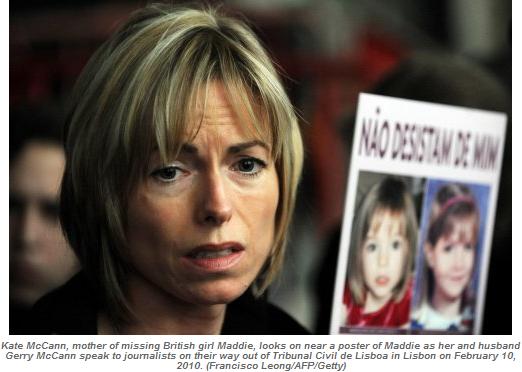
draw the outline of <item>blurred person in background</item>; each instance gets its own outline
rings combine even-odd
[[[26,317],[28,309],[43,295],[67,281],[79,268],[78,260],[66,242],[61,229],[58,216],[59,212],[58,202],[60,185],[65,164],[65,156],[60,140],[59,129],[54,118],[49,114],[40,109],[18,109],[11,113],[10,127],[11,131],[10,146],[10,178],[9,182],[10,204],[9,222],[10,232],[9,266],[10,334],[22,333],[27,326]]]

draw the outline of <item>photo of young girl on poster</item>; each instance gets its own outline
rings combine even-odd
[[[417,219],[413,199],[408,186],[411,182],[411,178],[382,175],[361,172],[358,189],[368,189],[363,186],[366,178],[378,176],[379,181],[373,184],[363,197],[355,213],[352,231],[346,284],[343,297],[344,309],[346,313],[344,325],[348,327],[375,327],[398,328],[408,324],[412,291],[412,276],[417,238]]]
[[[489,187],[479,185],[455,183],[436,180],[427,180],[421,229],[422,237],[419,249],[417,283],[415,290],[415,308],[412,314],[411,329],[423,332],[429,330],[462,333],[471,333],[475,316],[475,305],[479,274],[478,265],[481,253],[489,192]]]

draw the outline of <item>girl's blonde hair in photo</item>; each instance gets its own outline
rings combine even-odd
[[[400,219],[401,226],[407,245],[407,256],[404,262],[401,279],[393,290],[392,299],[396,301],[400,301],[408,287],[408,281],[412,272],[417,242],[418,225],[414,203],[411,195],[404,181],[397,177],[388,176],[372,186],[364,197],[354,217],[349,254],[348,271],[348,284],[355,303],[360,306],[364,305],[366,294],[362,265],[362,251],[365,239],[371,226],[372,219],[379,213],[390,212]]]

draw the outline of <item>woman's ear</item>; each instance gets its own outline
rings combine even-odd
[[[427,263],[430,268],[433,268],[434,262],[434,257],[433,246],[428,242],[427,241],[424,245],[424,251],[425,259]]]

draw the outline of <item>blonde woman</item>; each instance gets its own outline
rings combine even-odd
[[[282,265],[287,230],[293,210],[296,190],[302,166],[302,142],[295,114],[271,61],[251,30],[243,22],[221,15],[213,9],[174,8],[154,5],[137,11],[92,57],[76,85],[66,130],[66,166],[61,195],[61,221],[68,240],[82,262],[83,272],[64,287],[41,301],[35,308],[35,328],[39,333],[136,334],[305,333],[304,329],[284,312],[258,299]]]

